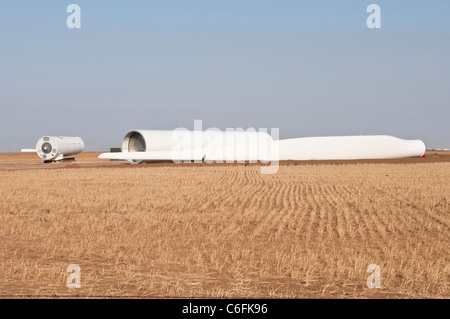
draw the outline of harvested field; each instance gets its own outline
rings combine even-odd
[[[194,165],[136,166],[132,169],[119,167],[4,170],[0,171],[0,253],[1,257],[0,296],[59,297],[70,296],[93,297],[196,297],[321,298],[449,298],[450,268],[449,264],[450,224],[450,162],[425,162],[396,165],[385,163],[363,163],[343,165],[283,164],[276,175],[260,175],[259,166]],[[68,264],[78,264],[81,268],[81,289],[67,289]],[[366,284],[369,264],[378,264],[381,270],[381,288],[369,289]]]

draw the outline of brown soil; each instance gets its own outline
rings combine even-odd
[[[85,153],[72,163],[43,164],[37,159],[21,161],[13,155],[0,155],[13,161],[0,163],[0,196],[0,297],[138,297],[149,298],[172,297],[329,298],[449,298],[450,273],[449,262],[450,214],[450,166],[447,153],[428,154],[426,158],[369,162],[349,161],[282,163],[277,175],[261,175],[258,164],[219,165],[158,163],[136,165],[98,160],[95,153]],[[81,289],[68,289],[66,269],[71,263],[81,266]],[[378,264],[381,270],[381,288],[369,289],[366,284],[369,264]]]
[[[91,168],[112,167],[135,168],[144,166],[159,167],[165,167],[178,166],[182,167],[201,166],[242,166],[247,164],[241,163],[215,163],[211,164],[203,163],[184,163],[176,164],[170,161],[157,161],[135,165],[131,165],[124,161],[110,161],[97,158],[102,152],[85,152],[75,156],[75,161],[66,161],[50,163],[44,163],[36,154],[30,153],[0,153],[0,170],[46,169],[75,168]],[[319,165],[378,164],[390,164],[431,163],[450,162],[450,152],[427,152],[426,157],[420,158],[387,159],[367,160],[350,160],[304,161],[281,161],[279,166]],[[260,163],[251,163],[246,166],[260,166]]]

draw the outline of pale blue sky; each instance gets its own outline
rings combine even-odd
[[[0,151],[17,151],[23,147],[33,147],[40,136],[47,135],[82,136],[88,150],[103,150],[119,145],[124,134],[131,129],[170,129],[181,127],[192,129],[194,119],[202,119],[204,128],[250,127],[280,128],[280,138],[332,135],[387,134],[410,139],[421,138],[428,147],[450,147],[450,1],[345,1],[222,0],[196,1],[30,1],[0,2]],[[375,2],[381,6],[382,29],[371,30],[366,27],[366,6]],[[81,6],[81,29],[67,29],[66,24],[66,8],[71,2]]]

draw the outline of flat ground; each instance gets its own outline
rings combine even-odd
[[[97,153],[84,153],[74,162],[44,164],[33,154],[0,154],[0,297],[106,297],[111,296],[156,298],[160,297],[357,298],[449,298],[450,268],[449,264],[450,230],[450,156],[446,153],[428,153],[426,158],[382,161],[282,162],[277,175],[261,175],[259,165],[223,165],[156,163],[135,165],[97,160]],[[69,289],[66,285],[68,264],[78,264],[81,268],[81,289]],[[366,284],[369,264],[380,265],[381,288],[369,289]]]

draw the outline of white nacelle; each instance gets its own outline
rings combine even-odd
[[[46,136],[39,139],[36,145],[36,151],[39,157],[40,157],[46,161],[55,161],[62,160],[65,156],[69,156],[78,154],[84,151],[84,143],[80,137],[73,137],[51,136]]]

